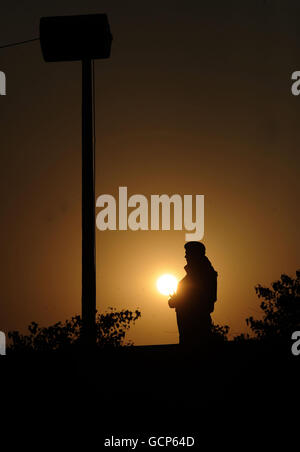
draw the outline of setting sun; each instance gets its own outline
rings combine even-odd
[[[169,274],[165,274],[161,276],[160,276],[157,281],[157,288],[160,293],[164,295],[171,295],[175,293],[177,288],[178,281],[177,280],[173,275]]]

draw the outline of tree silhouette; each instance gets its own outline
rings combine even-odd
[[[81,316],[75,316],[64,322],[58,322],[51,326],[47,327],[41,327],[34,321],[28,326],[29,334],[24,335],[16,331],[8,332],[8,337],[11,343],[8,348],[9,351],[18,352],[39,351],[37,352],[56,351],[66,351],[74,348],[80,344],[80,335],[82,324]],[[135,321],[142,315],[138,309],[134,312],[127,310],[116,311],[113,307],[108,312],[96,315],[96,325],[97,345],[99,348],[108,347],[117,347],[124,345],[124,341],[126,332]],[[130,342],[125,345],[132,345]]]
[[[221,325],[215,324],[212,322],[211,330],[212,336],[214,342],[224,342],[228,341],[228,335],[230,328],[228,325]]]
[[[275,342],[290,339],[292,332],[300,329],[300,269],[296,273],[296,278],[292,278],[285,274],[282,274],[280,280],[276,281],[271,284],[271,288],[265,287],[258,285],[255,288],[258,297],[263,299],[260,306],[263,312],[263,317],[259,320],[254,319],[252,316],[246,319],[246,323],[251,329],[254,334],[256,339],[261,340],[265,340]],[[242,339],[249,338],[249,335],[241,335],[235,339]]]

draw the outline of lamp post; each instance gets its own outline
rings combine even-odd
[[[93,99],[94,93],[92,65],[94,59],[102,59],[109,58],[112,38],[108,21],[106,14],[46,17],[40,19],[40,40],[43,57],[46,62],[71,61],[82,61],[82,67],[82,338],[82,343],[91,349],[96,343],[96,274],[95,251],[95,189],[94,150],[94,122]]]

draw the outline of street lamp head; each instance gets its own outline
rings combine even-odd
[[[40,40],[43,57],[46,62],[68,61],[72,61],[88,59],[102,59],[109,58],[110,54],[112,38],[107,16],[106,14],[93,14],[91,15],[59,16],[55,17],[42,17],[40,20]]]

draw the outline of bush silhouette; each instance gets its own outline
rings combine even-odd
[[[228,341],[228,335],[230,328],[228,325],[220,325],[212,323],[211,329],[212,337],[214,342],[224,342]]]
[[[80,316],[75,316],[64,322],[58,322],[51,326],[47,327],[41,327],[34,321],[28,326],[29,334],[25,335],[21,334],[17,331],[8,332],[8,337],[12,343],[8,346],[8,351],[19,352],[35,351],[39,352],[54,351],[64,351],[72,349],[80,344],[80,335],[82,323]],[[135,321],[141,316],[141,312],[137,310],[134,312],[127,310],[116,311],[114,308],[110,308],[109,312],[101,314],[97,313],[96,318],[96,326],[97,344],[99,348],[104,347],[118,347],[124,345],[124,341],[126,332]],[[125,345],[132,345],[130,342]]]
[[[300,270],[298,270],[294,279],[285,274],[282,274],[280,280],[276,281],[271,284],[271,288],[265,287],[258,285],[255,288],[258,297],[263,299],[260,306],[263,312],[263,317],[259,320],[253,318],[252,316],[246,319],[246,322],[254,334],[254,339],[274,342],[285,341],[291,338],[292,332],[300,329]],[[246,339],[250,339],[250,335],[242,335],[235,338],[237,340]]]

